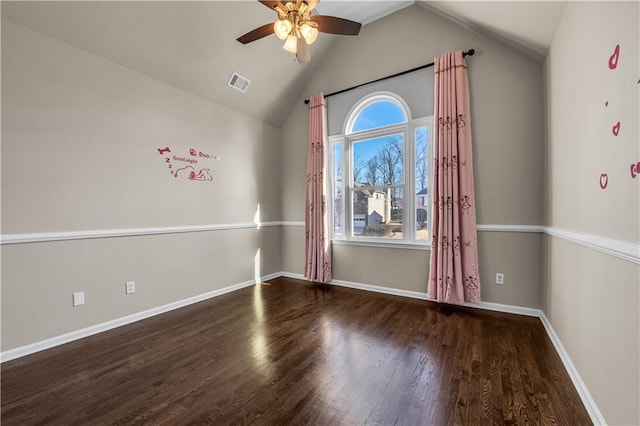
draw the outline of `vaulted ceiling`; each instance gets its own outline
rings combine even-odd
[[[333,43],[339,42],[340,36],[322,34],[313,46],[311,64],[296,64],[292,55],[281,49],[282,42],[273,36],[245,45],[238,43],[236,38],[254,28],[274,20],[274,12],[254,1],[221,1],[59,2],[55,1],[33,2],[12,2],[2,1],[2,18],[29,28],[83,50],[167,83],[186,91],[278,126],[282,123],[293,101],[298,99],[317,63]],[[384,1],[338,1],[324,0],[318,7],[318,13],[348,18],[367,24],[405,7],[423,7],[472,30],[493,38],[535,59],[543,60],[564,10],[565,2],[523,1]],[[252,81],[248,92],[243,94],[226,86],[229,77],[234,70]]]

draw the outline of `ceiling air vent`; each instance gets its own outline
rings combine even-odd
[[[228,82],[228,86],[236,89],[243,93],[245,93],[251,81],[235,72],[233,72]]]

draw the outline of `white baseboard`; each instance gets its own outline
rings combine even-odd
[[[572,361],[543,311],[539,309],[488,302],[481,302],[480,304],[468,303],[464,305],[468,307],[535,317],[540,319],[563,364],[591,419],[594,425],[606,425],[606,421],[601,413]],[[425,300],[434,301],[425,293],[398,289],[333,279],[328,284],[368,291]],[[288,272],[281,272],[280,275],[290,278],[306,280],[305,275]]]
[[[431,301],[435,301],[424,292],[420,292],[393,288],[341,280],[332,279],[328,284],[344,287],[398,296]],[[538,309],[518,306],[500,304],[488,302],[482,302],[480,304],[470,303],[466,303],[464,306],[507,313],[511,313],[529,316],[539,317],[542,312]],[[295,279],[306,280],[305,275],[288,272],[280,272],[281,276]]]
[[[527,316],[538,317],[542,314],[542,310],[538,309],[513,305],[509,305],[490,302],[482,302],[478,304],[472,303],[465,303],[464,306],[499,312],[515,314]]]
[[[555,332],[550,322],[542,310],[540,314],[540,319],[549,337],[553,344],[565,367],[594,425],[606,425],[607,423],[577,370],[563,346],[559,338]]]
[[[181,300],[140,312],[98,324],[78,330],[6,351],[0,353],[0,363],[12,360],[90,336],[118,327],[180,308],[215,297],[253,285],[257,282],[253,279],[216,290]],[[281,276],[280,272],[261,277],[261,281],[269,280]]]
[[[374,292],[419,299],[424,300],[430,300],[425,293],[379,286],[334,279],[329,282],[329,284],[344,287],[357,289]],[[286,272],[281,272],[281,275],[288,278],[298,279],[308,281],[302,274]]]
[[[12,360],[109,330],[115,328],[215,297],[250,286],[257,282],[253,279],[199,295],[106,322],[47,339],[0,353],[0,363]],[[466,303],[468,307],[536,317],[540,319],[547,333],[563,363],[587,411],[595,425],[606,425],[606,422],[582,379],[561,342],[543,311],[538,309],[487,302],[482,302],[478,304]],[[340,280],[332,280],[329,284],[344,287],[416,299],[434,301],[426,293]],[[280,277],[285,277],[307,281],[303,274],[282,271],[260,277],[261,282]]]

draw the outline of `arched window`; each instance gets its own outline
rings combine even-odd
[[[387,95],[376,96],[366,99],[366,102],[360,103],[355,110],[350,114],[348,127],[346,133],[354,133],[397,124],[403,124],[408,122],[406,107],[402,105],[395,99]]]
[[[333,223],[333,239],[338,240],[384,243],[428,243],[427,213],[429,209],[427,184],[428,180],[428,150],[432,119],[428,117],[412,120],[409,108],[400,96],[389,92],[379,92],[368,95],[354,104],[345,120],[344,134],[331,137],[331,176]]]

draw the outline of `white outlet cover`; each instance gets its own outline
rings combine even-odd
[[[84,292],[76,292],[74,293],[73,294],[73,306],[77,306],[85,304],[85,296]]]
[[[135,293],[135,283],[134,281],[130,281],[125,283],[125,294],[130,294]]]

